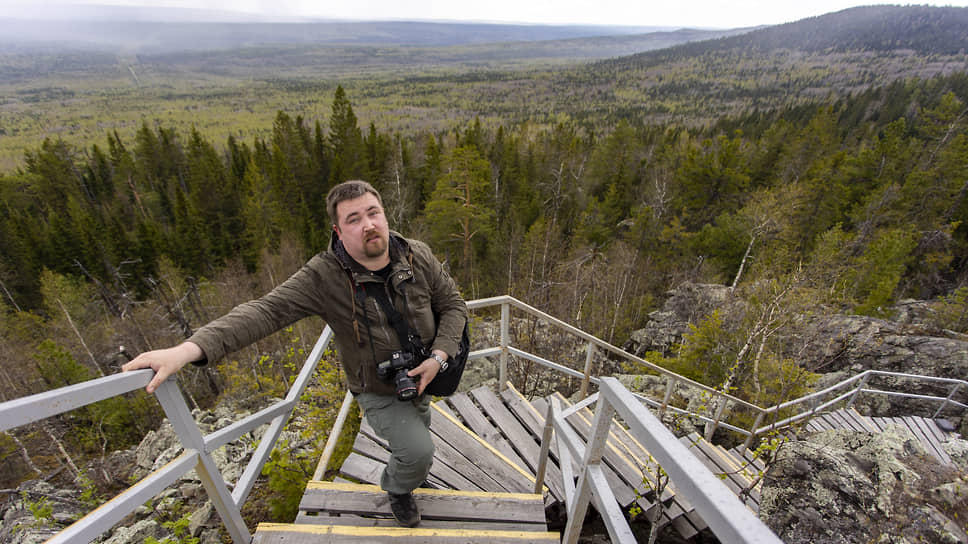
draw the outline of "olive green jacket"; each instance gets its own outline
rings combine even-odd
[[[388,281],[362,267],[346,254],[341,241],[334,235],[328,251],[316,255],[291,277],[261,298],[242,304],[197,331],[189,340],[201,348],[208,362],[216,362],[228,354],[263,338],[304,317],[318,314],[333,329],[339,357],[344,368],[348,389],[354,393],[367,392],[392,395],[395,387],[378,379],[375,366],[400,348],[399,338],[377,300],[365,294],[368,289],[387,289],[395,307],[419,333],[422,341],[431,349],[439,349],[451,356],[455,355],[467,318],[467,310],[454,282],[424,242],[406,239],[391,231],[389,246],[392,272]]]

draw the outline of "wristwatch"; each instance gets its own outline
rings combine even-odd
[[[440,367],[439,372],[444,372],[447,370],[449,365],[446,359],[445,359],[438,354],[434,353],[430,356],[439,363]]]

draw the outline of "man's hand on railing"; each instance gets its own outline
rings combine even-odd
[[[155,375],[146,388],[147,393],[152,393],[171,375],[178,371],[187,363],[200,360],[206,356],[199,346],[191,342],[185,342],[171,348],[155,350],[140,354],[131,361],[122,366],[122,371],[128,371],[149,368],[155,371]]]

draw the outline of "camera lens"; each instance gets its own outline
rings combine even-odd
[[[396,375],[394,380],[396,385],[396,393],[399,400],[404,401],[411,400],[417,396],[417,387],[415,381],[408,375],[406,370],[400,370]]]

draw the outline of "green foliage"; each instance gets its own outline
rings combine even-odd
[[[934,319],[933,323],[939,328],[952,330],[962,333],[968,332],[968,287],[962,286],[951,293],[942,297],[931,305],[934,312]]]
[[[190,518],[187,516],[173,520],[169,520],[162,523],[162,526],[171,531],[172,535],[160,541],[153,537],[147,537],[144,544],[198,544],[200,539],[191,535],[189,531]]]
[[[855,310],[858,314],[877,316],[885,316],[888,312],[888,307],[895,299],[895,293],[902,277],[913,256],[912,252],[917,244],[916,234],[909,229],[896,228],[879,232],[868,246],[866,252],[858,258],[848,277],[856,283],[860,303]]]
[[[81,492],[78,498],[78,501],[89,510],[93,510],[99,506],[102,502],[102,500],[99,496],[96,484],[91,478],[84,473],[80,473],[77,478],[78,483],[80,484]]]
[[[312,475],[314,466],[312,456],[295,454],[289,449],[290,445],[286,440],[280,440],[263,468],[262,474],[268,477],[268,487],[272,494],[269,500],[270,512],[273,520],[288,522],[294,520],[298,510],[298,506],[305,490],[306,483]]]
[[[53,524],[54,520],[53,515],[53,508],[49,501],[46,497],[42,497],[35,501],[30,501],[28,495],[25,491],[22,495],[22,499],[30,512],[34,519],[33,526],[36,527]]]
[[[85,367],[77,362],[69,351],[51,339],[45,339],[38,347],[34,357],[41,377],[48,388],[53,389],[75,384],[93,378],[92,373]]]

